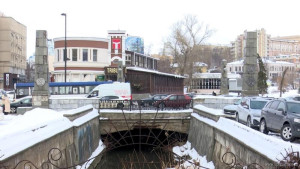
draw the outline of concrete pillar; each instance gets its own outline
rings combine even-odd
[[[243,74],[242,78],[243,80],[242,91],[242,95],[245,96],[257,96],[259,92],[258,93],[257,86],[258,73],[257,64],[257,33],[255,32],[247,32],[246,42],[246,46],[245,50],[246,54],[244,58]]]
[[[227,94],[229,93],[228,84],[227,71],[226,66],[227,62],[224,58],[222,61],[221,69],[222,73],[221,79],[220,94],[225,95],[223,94]]]
[[[49,79],[48,74],[49,76],[48,63],[48,51],[47,40],[48,42],[47,35],[47,31],[43,30],[37,30],[36,33],[36,43],[35,70],[35,80],[33,94],[33,108],[40,107],[45,108],[49,108]]]

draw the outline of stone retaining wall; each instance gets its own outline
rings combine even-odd
[[[195,105],[200,104],[207,107],[217,109],[223,109],[224,106],[228,105],[233,104],[241,98],[238,97],[210,97],[206,98],[196,98],[193,100],[194,104]]]
[[[49,99],[49,109],[52,109],[58,111],[74,109],[84,106],[88,105],[92,105],[94,109],[99,109],[99,99],[95,98],[64,98],[51,98],[53,99]]]
[[[71,114],[67,114],[67,118],[71,118],[73,121],[73,126],[46,139],[13,155],[1,160],[0,163],[2,167],[6,166],[9,168],[26,168],[25,163],[29,161],[27,164],[32,164],[38,168],[47,168],[46,166],[41,167],[42,164],[50,160],[52,164],[49,165],[50,168],[57,168],[53,165],[63,168],[77,164],[81,163],[87,160],[98,146],[100,137],[99,132],[99,115],[94,115],[88,120],[84,120],[80,119],[80,113],[87,113],[87,111],[96,111],[90,106],[84,106],[86,107],[76,110],[72,110],[79,120],[78,122]],[[52,159],[47,155],[51,155],[54,159]],[[55,159],[60,159],[56,161]],[[53,151],[49,150],[53,149]]]
[[[264,169],[266,169],[274,167],[276,163],[264,155],[258,152],[244,143],[240,141],[236,138],[198,119],[192,116],[191,119],[189,134],[188,140],[201,156],[207,156],[207,161],[213,161],[215,168],[221,169],[224,168],[229,168],[222,162],[222,158],[225,153],[229,151],[235,154],[237,158],[237,162],[245,165],[246,164],[256,163],[262,165]],[[224,156],[225,161],[230,163],[232,159],[232,156]],[[210,115],[205,117],[212,119],[219,119],[215,117],[213,118],[210,117],[215,116],[208,113],[206,113]]]

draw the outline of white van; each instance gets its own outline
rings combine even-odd
[[[126,83],[114,82],[115,83],[107,84],[101,84],[94,88],[87,96],[87,98],[95,98],[93,97],[101,98],[104,96],[119,96],[123,98],[125,99],[123,100],[131,100],[132,98],[130,83]]]

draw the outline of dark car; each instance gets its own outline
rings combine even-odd
[[[155,101],[162,100],[168,96],[168,94],[157,94],[152,96],[148,98],[146,98],[141,100],[141,106],[152,106]]]
[[[272,101],[265,105],[266,106],[262,109],[260,123],[260,131],[266,134],[270,131],[280,133],[282,139],[286,141],[294,141],[295,139],[300,137],[300,102],[296,101],[292,101],[283,99],[278,99]]]
[[[17,112],[17,108],[20,107],[32,107],[32,96],[26,96],[28,97],[24,97],[19,99],[15,101],[10,103],[10,111],[11,109],[10,113],[15,113]],[[3,110],[3,111],[5,110],[5,106],[3,105],[2,104]]]
[[[177,108],[181,107],[185,108],[189,108],[191,106],[191,102],[192,98],[187,95],[183,94],[173,94],[168,96],[162,100],[156,101],[153,105],[162,109],[166,107],[170,107]]]

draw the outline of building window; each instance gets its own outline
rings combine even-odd
[[[57,60],[59,63],[60,57],[59,48],[58,50],[57,48]]]
[[[77,57],[78,53],[77,55],[77,49],[72,49],[72,61],[77,61]]]
[[[97,50],[95,48],[93,51],[93,61],[97,61]]]
[[[82,55],[83,57],[83,61],[88,61],[88,49],[83,49]]]

